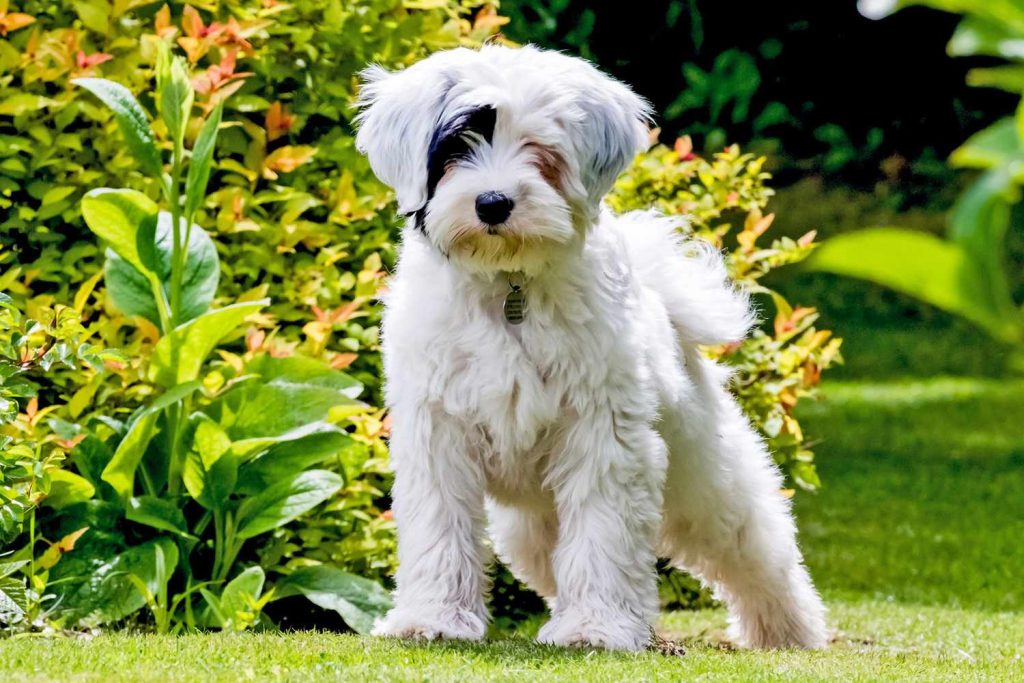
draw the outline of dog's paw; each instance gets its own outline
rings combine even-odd
[[[645,649],[650,642],[652,633],[649,625],[634,615],[609,615],[599,618],[581,613],[569,611],[554,615],[541,629],[537,639],[539,643],[567,647],[595,647],[610,650],[639,651]]]
[[[384,617],[376,622],[372,635],[415,640],[437,640],[442,639],[472,641],[482,640],[486,631],[486,621],[477,614],[469,610],[449,607],[413,609],[394,608]]]

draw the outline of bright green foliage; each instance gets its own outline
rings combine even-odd
[[[92,498],[96,488],[85,478],[66,468],[68,456],[77,447],[77,440],[68,436],[61,423],[53,419],[54,408],[45,404],[72,379],[87,378],[89,387],[102,380],[108,363],[116,365],[122,360],[119,354],[96,347],[81,324],[79,312],[71,308],[35,309],[36,320],[24,315],[5,294],[0,293],[0,547],[4,552],[0,553],[0,628],[32,622],[44,613],[49,572],[67,550],[73,549],[80,532],[74,532],[59,541],[46,544],[46,550],[37,558],[37,547],[45,544],[35,525],[38,508],[43,505],[53,514]]]
[[[1024,305],[1013,300],[1005,256],[1005,236],[1010,226],[1010,208],[1020,200],[1020,189],[1024,182],[1024,99],[1014,116],[1005,118],[971,137],[949,157],[951,166],[982,171],[949,212],[948,239],[941,240],[898,228],[881,228],[839,236],[826,242],[809,264],[812,268],[873,281],[900,291],[969,320],[997,339],[1019,346],[1024,345]],[[950,55],[1000,57],[1010,64],[971,70],[967,80],[974,85],[999,88],[1024,97],[1024,61],[1017,47],[1024,38],[1024,4],[1005,0],[974,0],[952,3],[942,0],[911,0],[892,3],[893,8],[909,5],[923,5],[964,15],[948,46]]]

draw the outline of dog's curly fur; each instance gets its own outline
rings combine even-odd
[[[498,553],[515,574],[548,600],[553,616],[538,634],[541,642],[632,650],[645,648],[658,607],[654,558],[660,554],[703,579],[730,608],[733,640],[748,647],[821,647],[826,641],[825,611],[802,562],[788,503],[780,493],[781,478],[764,446],[726,389],[727,373],[701,354],[698,346],[740,340],[753,322],[746,297],[730,285],[720,256],[707,245],[679,240],[676,221],[645,212],[615,216],[600,204],[615,179],[647,141],[648,107],[632,90],[579,59],[539,49],[491,46],[442,52],[395,74],[371,67],[361,92],[358,143],[378,175],[395,189],[400,208],[409,218],[386,305],[383,334],[387,402],[393,419],[394,513],[400,530],[396,604],[375,632],[399,637],[481,639],[487,626],[485,529]],[[479,219],[473,202],[487,192],[501,192],[515,203],[509,217],[496,227]],[[501,314],[511,275],[523,278],[528,305],[524,323],[512,326]]]

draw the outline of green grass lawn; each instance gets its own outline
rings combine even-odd
[[[25,638],[0,642],[4,681],[118,680],[367,680],[561,680],[624,681],[701,679],[716,680],[1024,680],[1024,380],[956,379],[878,383],[831,383],[823,401],[803,409],[807,433],[826,437],[817,448],[825,489],[819,494],[799,494],[796,506],[809,565],[830,606],[836,641],[824,652],[736,652],[723,641],[724,613],[720,610],[666,614],[661,632],[686,644],[689,654],[680,658],[651,653],[628,655],[537,647],[524,634],[494,638],[485,645],[408,645],[347,635],[316,633],[220,635],[192,635],[179,638],[114,634],[88,639]]]

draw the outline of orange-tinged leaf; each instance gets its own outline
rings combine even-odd
[[[492,5],[487,5],[478,12],[473,24],[473,29],[476,31],[481,30],[490,33],[509,22],[510,18],[499,15],[496,8]]]
[[[679,160],[684,161],[690,160],[695,158],[695,154],[693,152],[693,145],[691,137],[688,135],[684,135],[676,140],[674,147],[674,150]]]
[[[203,37],[205,25],[198,11],[190,5],[186,5],[182,14],[182,28],[186,36],[193,38],[198,38]]]
[[[263,166],[264,177],[271,179],[276,179],[278,173],[287,173],[310,161],[316,154],[318,148],[310,146],[285,146],[276,150],[266,157]]]
[[[815,363],[809,362],[804,366],[802,383],[807,387],[813,387],[819,385],[821,374],[821,368]]]
[[[38,397],[33,397],[26,403],[25,413],[26,417],[31,424],[38,413]]]
[[[274,141],[288,132],[294,124],[295,120],[294,116],[288,112],[281,102],[273,102],[268,110],[265,119],[265,126],[268,141]]]
[[[777,315],[774,321],[774,329],[777,337],[783,336],[787,333],[793,331],[801,320],[811,314],[815,313],[816,309],[812,307],[796,307],[788,316],[781,313]]]
[[[67,535],[60,540],[50,545],[48,549],[42,555],[38,563],[41,568],[45,569],[49,569],[56,565],[64,554],[73,550],[78,539],[87,531],[89,527],[85,527]]]
[[[247,331],[245,340],[247,349],[251,352],[255,352],[263,348],[266,339],[266,335],[265,331],[254,328]]]
[[[87,70],[113,59],[113,55],[105,53],[95,53],[91,55],[86,55],[85,51],[79,50],[76,56],[76,63],[79,70]]]
[[[12,13],[0,12],[0,36],[6,37],[9,33],[20,29],[32,24],[36,21],[35,17],[22,13]]]
[[[177,32],[177,28],[171,24],[171,13],[169,5],[165,4],[155,15],[154,26],[156,32],[159,37],[164,38],[172,36]]]
[[[342,370],[347,368],[358,358],[358,354],[352,353],[340,353],[331,358],[330,366],[335,369]]]

